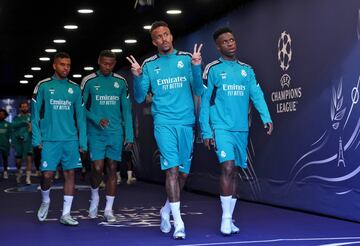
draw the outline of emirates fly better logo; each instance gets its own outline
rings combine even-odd
[[[283,73],[280,79],[280,83],[282,90],[273,92],[271,95],[271,99],[273,103],[276,103],[276,112],[279,113],[293,112],[296,111],[298,103],[299,103],[297,99],[301,98],[302,94],[302,87],[295,88],[291,88],[291,77],[289,74],[289,69],[293,58],[292,41],[290,34],[285,31],[283,31],[280,36],[278,43],[278,54],[277,54],[280,67]]]

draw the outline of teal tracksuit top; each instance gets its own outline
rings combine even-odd
[[[260,115],[263,123],[268,123],[272,122],[264,97],[263,93],[255,77],[254,71],[249,65],[239,62],[238,60],[230,61],[221,58],[208,64],[205,69],[203,75],[205,91],[202,97],[201,108],[199,117],[203,138],[213,138],[212,130],[217,129],[221,129],[231,131],[248,131],[248,116],[249,104],[250,98]]]
[[[125,132],[125,141],[132,143],[134,140],[131,108],[131,104],[129,96],[127,83],[125,79],[119,75],[115,73],[105,76],[99,71],[98,71],[85,77],[82,82],[81,87],[86,108],[86,112],[88,131],[88,135],[94,135],[101,134],[105,132],[109,133],[117,131],[122,131],[124,124]],[[105,118],[109,120],[109,125],[105,129],[101,128],[99,124],[100,120]]]
[[[86,127],[84,107],[81,94],[80,86],[70,80],[66,79],[60,80],[55,75],[50,78],[41,81],[35,86],[32,102],[32,145],[35,147],[40,145],[44,141],[68,141],[79,140],[80,147],[85,151],[87,150],[87,146]]]
[[[9,142],[11,134],[11,123],[5,120],[1,120],[3,121],[0,121],[0,150],[4,150],[8,151],[10,147],[10,142]]]
[[[12,133],[12,137],[14,140],[19,139],[20,139],[23,141],[25,141],[31,138],[31,132],[29,132],[29,124],[31,120],[31,115],[29,114],[18,114],[13,120],[12,124],[12,128],[13,132]]]
[[[145,60],[142,66],[142,74],[134,79],[134,90],[135,100],[139,103],[143,102],[146,96],[149,91],[153,94],[152,99],[152,112],[155,125],[193,125],[195,122],[193,95],[201,96],[203,89],[201,74],[201,65],[192,65],[190,53],[174,50],[173,53],[164,55],[160,54],[155,55]]]

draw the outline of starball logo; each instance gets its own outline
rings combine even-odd
[[[280,36],[278,43],[278,54],[277,54],[280,67],[282,71],[282,75],[280,79],[281,90],[272,92],[271,97],[272,102],[276,104],[276,113],[282,113],[293,112],[297,110],[297,106],[299,102],[298,99],[302,97],[302,87],[292,88],[291,85],[291,77],[288,70],[289,70],[293,57],[292,43],[292,39],[289,33],[283,31]]]

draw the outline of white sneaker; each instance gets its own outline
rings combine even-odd
[[[115,223],[116,221],[116,217],[114,215],[112,210],[108,210],[110,211],[104,211],[104,216],[107,222],[110,223]]]
[[[231,232],[232,234],[236,234],[240,232],[240,230],[234,223],[234,221],[232,221],[231,224]]]
[[[78,221],[73,218],[70,214],[69,212],[68,214],[64,214],[66,215],[61,216],[60,221],[61,224],[69,226],[76,226],[80,223]]]
[[[220,230],[223,235],[230,235],[232,233],[231,226],[232,221],[231,218],[222,218],[221,225],[221,226]]]
[[[27,176],[26,179],[26,181],[25,181],[28,186],[29,184],[30,186],[31,182],[30,176]]]
[[[160,211],[160,230],[164,233],[169,233],[171,231],[170,214],[168,214],[164,212],[163,211],[163,207]]]
[[[8,179],[8,173],[9,172],[5,171],[3,173],[3,179]]]
[[[48,203],[42,202],[37,214],[37,216],[39,220],[40,221],[44,221],[46,219],[48,212],[50,203]]]
[[[131,178],[127,180],[127,184],[130,184],[128,185],[135,183],[136,182],[136,178],[134,177]]]
[[[182,240],[186,238],[185,229],[184,224],[180,224],[182,225],[178,225],[176,226],[175,224],[175,229],[173,234],[173,238],[177,240]]]

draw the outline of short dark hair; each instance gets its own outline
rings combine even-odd
[[[116,58],[116,54],[110,50],[102,50],[99,55],[99,58],[104,57],[108,57],[117,59]]]
[[[59,52],[55,54],[53,59],[54,61],[58,59],[61,59],[66,58],[70,59],[70,55],[68,53],[64,52]]]
[[[152,23],[150,30],[150,34],[157,28],[162,26],[165,27],[169,27],[167,23],[163,21],[156,21]]]
[[[19,103],[19,107],[20,109],[21,105],[25,104],[29,105],[28,101],[22,101]]]
[[[230,28],[225,26],[225,27],[218,28],[213,34],[213,38],[216,43],[217,38],[221,35],[225,33],[229,33],[233,34],[233,32]]]
[[[5,109],[1,108],[0,111],[1,112],[2,112],[5,114],[5,118],[7,118],[9,114],[8,113]]]

